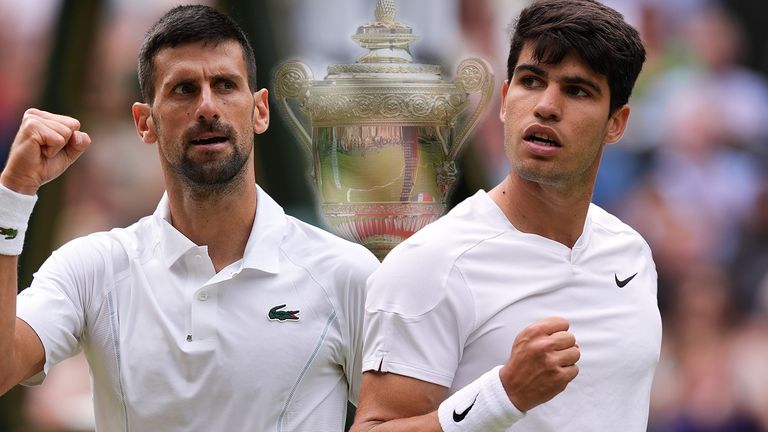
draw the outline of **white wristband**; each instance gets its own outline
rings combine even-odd
[[[500,365],[484,374],[476,380],[458,391],[441,403],[438,409],[438,416],[441,427],[444,432],[457,432],[480,431],[486,432],[505,431],[513,424],[526,415],[516,408],[510,400],[503,387],[499,374]]]
[[[37,199],[36,195],[33,196],[21,194],[11,190],[0,184],[0,255],[7,255],[11,256],[20,255],[22,250],[26,231],[29,219]]]

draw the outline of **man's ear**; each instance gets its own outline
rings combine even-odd
[[[132,107],[132,112],[136,129],[139,136],[144,143],[153,144],[157,141],[156,129],[151,114],[151,108],[149,104],[135,102]]]
[[[268,101],[268,89],[262,89],[253,94],[255,105],[253,116],[253,130],[255,134],[260,134],[265,132],[268,128],[270,119],[270,115]]]
[[[604,140],[605,144],[612,144],[618,142],[622,137],[625,131],[630,113],[631,110],[629,105],[625,104],[614,112],[609,119]]]
[[[506,105],[505,103],[508,89],[509,89],[509,80],[505,80],[502,84],[501,89],[501,104],[499,116],[502,123],[506,122],[505,121]]]

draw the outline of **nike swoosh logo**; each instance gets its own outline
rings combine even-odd
[[[464,419],[468,413],[473,407],[475,403],[478,396],[479,395],[476,395],[472,403],[463,412],[459,413],[458,413],[454,410],[453,414],[453,418],[454,422],[458,423],[464,420]]]
[[[621,288],[625,287],[638,273],[636,273],[631,276],[623,280],[619,280],[617,275],[615,273],[615,282],[618,287]]]

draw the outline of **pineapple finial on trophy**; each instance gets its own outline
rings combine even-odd
[[[413,59],[409,51],[409,45],[417,38],[410,27],[395,21],[395,15],[396,9],[395,0],[378,0],[374,14],[374,21],[359,27],[357,33],[351,37],[362,47],[371,51],[363,54],[358,58],[358,63],[411,63]]]
[[[395,2],[394,0],[378,0],[377,5],[375,11],[375,18],[377,22],[394,22],[396,9]]]

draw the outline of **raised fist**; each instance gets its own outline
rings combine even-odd
[[[535,322],[521,331],[515,339],[509,360],[500,370],[499,374],[503,385],[512,403],[519,409],[524,412],[551,399],[561,392],[578,375],[578,367],[576,363],[580,357],[580,351],[574,335],[568,331],[569,327],[568,321],[562,318],[552,317]]]
[[[0,183],[12,190],[23,194],[34,195],[39,187],[63,173],[92,143],[88,134],[80,131],[80,121],[71,117],[58,115],[35,109],[29,109],[24,114],[21,125],[12,145],[6,167],[0,175]]]

